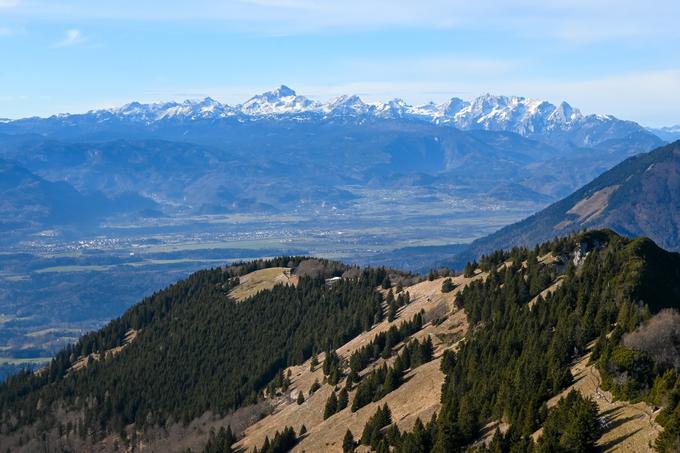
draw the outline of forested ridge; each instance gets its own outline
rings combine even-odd
[[[335,439],[344,451],[353,451],[359,443],[381,452],[454,452],[469,449],[498,452],[554,452],[593,451],[602,426],[595,402],[573,391],[550,409],[546,402],[574,382],[569,368],[589,351],[603,376],[603,386],[624,400],[644,400],[664,408],[657,420],[666,428],[654,446],[661,451],[675,451],[680,445],[680,314],[666,310],[680,308],[680,255],[663,251],[647,238],[629,240],[605,229],[559,238],[536,247],[494,252],[465,267],[467,278],[484,271],[484,278],[475,278],[456,294],[455,304],[464,310],[471,328],[457,348],[445,348],[439,364],[444,375],[440,409],[430,420],[418,420],[410,431],[400,431],[383,399],[402,385],[404,373],[432,360],[435,347],[429,334],[419,341],[409,338],[440,318],[425,320],[423,311],[377,334],[345,358],[333,351],[411,302],[399,283],[396,298],[386,269],[359,269],[325,261],[315,263],[313,272],[300,273],[297,285],[275,286],[237,304],[228,294],[245,273],[266,267],[310,268],[304,257],[282,258],[199,272],[142,302],[100,331],[89,335],[57,356],[45,373],[23,373],[0,385],[1,428],[6,433],[37,422],[42,430],[51,428],[93,438],[124,431],[133,422],[137,429],[191,421],[208,410],[219,415],[287,388],[289,381],[283,369],[311,358],[311,368],[318,366],[317,354],[324,353],[323,380],[289,404],[301,407],[321,385],[333,387],[319,416],[329,421],[340,411],[357,411],[369,403],[382,402],[361,432],[346,432],[344,439]],[[286,451],[305,439],[307,427],[287,427],[258,444],[259,451]],[[138,336],[117,355],[92,361],[77,373],[68,369],[78,358],[120,346],[131,329]],[[210,436],[207,451],[229,451],[237,436],[228,429]],[[485,426],[495,421],[506,425],[486,443],[477,443]],[[76,426],[60,426],[59,407],[81,414]],[[675,351],[659,346],[660,342],[676,345]],[[363,371],[375,361],[390,361]],[[342,279],[329,283],[326,278],[343,275]],[[454,289],[449,279],[446,292]]]
[[[56,416],[58,407],[84,414],[73,427],[59,426],[60,430],[77,430],[79,435],[98,437],[110,432],[117,432],[132,422],[141,430],[146,425],[163,425],[172,421],[189,421],[207,411],[220,414],[257,400],[258,394],[286,366],[302,362],[313,354],[339,346],[383,318],[382,297],[376,289],[386,277],[385,269],[353,269],[352,277],[344,278],[329,286],[324,279],[342,274],[349,267],[325,261],[320,271],[313,276],[300,276],[298,285],[278,285],[237,304],[228,297],[230,289],[237,284],[239,276],[262,267],[297,266],[305,259],[298,257],[278,259],[198,272],[186,279],[148,298],[100,331],[85,336],[81,341],[59,353],[46,371],[38,374],[22,373],[0,385],[0,407],[4,431],[10,431],[39,420],[44,430],[61,423]],[[68,370],[78,357],[121,345],[126,332],[131,329],[138,331],[138,337],[118,354],[101,361],[90,360],[88,366],[76,373]]]
[[[498,431],[489,445],[476,446],[476,450],[501,452],[538,451],[592,451],[601,426],[594,402],[577,394],[571,394],[550,411],[546,404],[548,399],[573,382],[569,367],[574,359],[585,353],[588,344],[599,337],[604,338],[613,332],[632,332],[653,313],[665,307],[680,307],[680,255],[664,252],[647,239],[628,240],[608,231],[594,231],[552,241],[534,249],[516,248],[509,252],[499,252],[483,258],[480,266],[490,272],[486,280],[474,282],[460,293],[457,302],[466,310],[473,332],[457,352],[446,351],[442,360],[442,370],[446,376],[441,398],[442,410],[431,420],[416,423],[412,432],[396,433],[393,425],[370,441],[374,449],[385,452],[388,445],[398,452],[459,452],[479,438],[483,426],[492,421],[501,421],[510,424],[505,434]],[[663,421],[673,430],[662,434],[657,443],[657,449],[668,452],[678,447],[680,384],[673,371],[666,371],[665,380],[655,385],[669,389],[665,394],[668,407],[663,414],[671,421]],[[559,266],[547,266],[538,262],[537,257],[547,253],[563,258]],[[543,299],[539,294],[559,273],[565,280]],[[577,267],[572,259],[572,252],[579,247],[583,253]],[[532,434],[543,426],[544,430],[538,441],[533,441]],[[615,346],[621,337],[619,333],[608,340]],[[653,382],[655,377],[649,369],[646,380]],[[632,386],[636,378],[633,374],[626,387]],[[508,259],[511,265],[500,265]],[[528,304],[535,297],[536,304]]]

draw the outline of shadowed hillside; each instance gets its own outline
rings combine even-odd
[[[467,255],[471,257],[500,248],[507,248],[518,245],[534,245],[555,236],[588,228],[610,228],[629,237],[647,236],[666,249],[680,250],[680,158],[680,142],[676,142],[647,153],[632,157],[611,169],[571,195],[522,221],[503,228],[493,234],[473,242]]]

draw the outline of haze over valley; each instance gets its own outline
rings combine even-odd
[[[679,3],[663,0],[648,2],[371,0],[197,0],[193,2],[46,0],[0,0],[0,337],[0,452],[120,452],[237,453],[335,452],[419,453],[678,452],[680,448],[680,62]]]
[[[566,103],[558,105],[526,98],[484,95],[467,102],[455,97],[446,103],[411,106],[400,100],[365,104],[358,96],[342,96],[320,104],[283,85],[232,107],[210,99],[160,104],[131,103],[121,107],[78,114],[16,120],[0,124],[0,153],[4,201],[1,291],[6,363],[45,358],[81,333],[99,326],[139,299],[195,269],[238,260],[290,254],[306,254],[364,264],[385,265],[425,272],[437,261],[421,254],[434,246],[445,255],[478,238],[521,219],[575,189],[623,159],[662,144],[663,140],[638,124],[605,115],[584,115]]]

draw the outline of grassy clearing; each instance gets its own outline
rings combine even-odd
[[[297,277],[290,274],[290,268],[279,267],[271,268],[258,270],[245,275],[240,278],[240,284],[230,292],[230,296],[238,301],[242,301],[254,295],[263,290],[271,289],[276,285],[280,283],[287,284],[297,284]]]

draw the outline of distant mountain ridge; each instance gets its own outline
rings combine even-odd
[[[283,119],[306,122],[335,121],[369,121],[385,119],[414,121],[453,126],[463,130],[510,131],[528,138],[544,138],[548,143],[575,146],[593,146],[610,139],[623,137],[633,134],[652,134],[636,122],[620,120],[610,115],[585,115],[566,102],[555,105],[545,101],[515,96],[498,96],[486,94],[469,101],[455,97],[446,102],[437,104],[432,102],[421,105],[410,105],[398,98],[390,101],[365,102],[357,95],[343,95],[322,103],[298,94],[283,84],[279,88],[255,96],[241,104],[231,106],[207,97],[201,100],[144,104],[133,102],[117,108],[94,110],[81,114],[61,114],[46,118],[28,118],[1,123],[2,131],[28,125],[40,133],[45,133],[45,126],[73,127],[80,124],[101,125],[113,122],[152,126],[170,122],[233,120],[240,122]]]
[[[99,193],[111,200],[133,193],[143,207],[151,201],[157,205],[143,210],[145,218],[219,215],[252,212],[272,214],[276,212],[331,213],[345,209],[367,209],[381,190],[393,191],[406,208],[440,209],[450,198],[474,211],[485,205],[490,209],[521,209],[524,214],[559,199],[630,156],[656,148],[665,142],[638,124],[605,115],[585,115],[565,102],[557,105],[519,97],[483,95],[471,101],[455,98],[440,104],[409,105],[402,100],[366,103],[357,95],[341,96],[323,104],[282,86],[232,107],[210,98],[194,101],[143,104],[136,102],[110,109],[0,122],[0,158],[15,162],[46,181],[67,183],[82,194]],[[119,210],[107,210],[107,221],[120,221]],[[32,224],[32,230],[50,228],[48,220]],[[416,198],[406,196],[403,188],[423,194]]]
[[[571,195],[553,204],[541,211],[517,223],[507,226],[488,236],[474,241],[465,256],[472,257],[503,247],[533,245],[551,237],[586,228],[610,228],[629,237],[647,236],[665,248],[680,251],[680,140],[647,153],[631,157],[598,177]]]
[[[678,125],[673,126],[657,128],[648,128],[648,130],[662,139],[670,142],[675,141],[680,139],[680,124],[676,124]]]
[[[105,216],[115,214],[120,215],[155,208],[156,204],[149,199],[127,192],[111,198],[104,196],[101,192],[81,193],[68,183],[63,181],[52,182],[44,179],[11,161],[0,159],[0,210],[3,214],[0,220],[0,232],[12,232],[17,229],[33,226],[81,224],[88,225]]]

